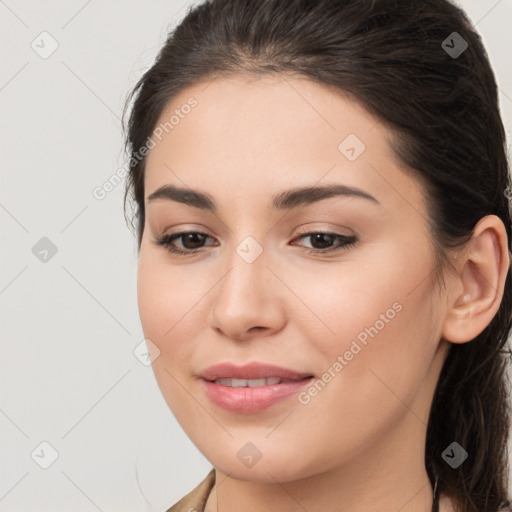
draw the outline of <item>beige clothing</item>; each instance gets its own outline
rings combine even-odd
[[[203,512],[209,495],[215,483],[215,468],[212,468],[205,478],[191,491],[165,512]]]

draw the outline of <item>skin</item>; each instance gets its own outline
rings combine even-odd
[[[280,75],[258,77],[239,75],[196,84],[177,95],[161,114],[162,123],[192,95],[199,104],[148,153],[145,180],[146,216],[138,269],[138,304],[144,333],[161,351],[152,367],[165,400],[187,435],[216,469],[217,480],[206,505],[206,512],[262,511],[303,512],[346,510],[353,512],[373,511],[428,512],[432,509],[432,490],[424,465],[426,429],[435,386],[451,343],[469,342],[485,328],[498,310],[509,263],[505,228],[497,216],[487,216],[478,223],[472,241],[454,257],[457,272],[445,274],[446,289],[440,293],[433,281],[434,264],[424,191],[420,183],[398,162],[389,145],[391,132],[349,96],[333,88],[295,77]],[[308,404],[300,404],[295,394],[258,413],[238,414],[217,407],[204,393],[197,373],[215,363],[230,361],[240,365],[257,360],[308,372],[320,378],[350,346],[359,333],[376,322],[396,302],[403,307]],[[271,196],[289,188],[337,183],[359,188],[375,197],[380,204],[357,197],[334,197],[289,211],[272,211],[269,207]],[[210,193],[219,208],[216,214],[170,200],[146,201],[150,194],[165,183]],[[208,233],[197,255],[173,255],[153,241],[157,235],[196,230]],[[303,234],[321,231],[356,236],[355,246],[313,256],[306,250],[323,246]],[[365,144],[366,150],[352,163],[337,148],[351,132]],[[250,265],[235,250],[248,235],[257,240],[264,252]],[[249,441],[261,451],[261,459],[250,468],[242,463],[236,453]],[[174,242],[181,249],[196,247],[183,237]],[[452,510],[450,501],[442,496],[441,511]],[[338,247],[337,238],[328,238],[324,247]]]

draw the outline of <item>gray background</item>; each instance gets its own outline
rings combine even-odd
[[[199,483],[211,466],[182,431],[164,401],[150,368],[136,358],[132,352],[143,340],[136,299],[137,244],[123,218],[123,182],[99,201],[92,193],[124,165],[120,117],[127,92],[152,63],[170,27],[175,25],[187,11],[190,1],[79,0],[61,1],[0,0],[0,35],[3,51],[0,69],[1,141],[0,209],[2,260],[0,279],[1,330],[0,375],[0,441],[0,511],[163,511]],[[500,86],[500,101],[509,139],[512,125],[512,72],[510,64],[512,0],[460,0],[483,37]],[[46,470],[39,466],[51,462],[52,449],[41,442],[47,441],[59,456]],[[59,44],[55,52],[46,56],[52,44]]]

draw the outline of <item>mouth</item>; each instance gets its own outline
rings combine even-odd
[[[270,377],[258,379],[222,378],[211,380],[201,379],[205,395],[217,406],[232,413],[243,414],[255,414],[272,406],[276,407],[304,389],[314,379],[313,375],[298,379],[287,379],[276,377]]]
[[[286,399],[299,392],[314,378],[311,373],[298,371],[293,369],[254,361],[241,366],[226,361],[205,369],[198,375],[203,385],[203,389],[207,397],[216,405],[231,412],[240,413],[253,413],[258,412]]]

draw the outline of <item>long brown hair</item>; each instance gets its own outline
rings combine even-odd
[[[168,36],[153,66],[145,73],[128,96],[124,114],[133,100],[127,127],[126,146],[131,162],[125,190],[125,216],[127,194],[135,203],[139,251],[144,227],[144,159],[139,152],[151,135],[162,112],[171,99],[188,86],[211,77],[242,73],[290,73],[352,93],[373,114],[389,126],[395,135],[391,144],[399,159],[426,185],[433,245],[442,268],[450,268],[448,249],[467,243],[478,220],[493,213],[504,222],[510,251],[512,243],[510,201],[512,189],[505,147],[505,133],[499,112],[496,81],[481,39],[463,11],[446,0],[214,0],[190,8],[185,18]],[[510,423],[510,407],[506,372],[510,353],[503,350],[512,325],[512,282],[509,268],[499,310],[486,329],[471,342],[451,345],[436,388],[428,423],[424,462],[432,485],[437,480],[437,492],[451,496],[463,512],[494,512],[507,501],[508,460],[507,445]],[[440,455],[454,440],[468,452],[468,459],[454,470]]]

